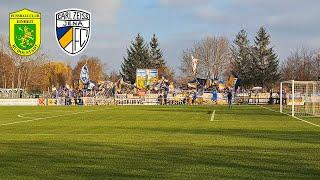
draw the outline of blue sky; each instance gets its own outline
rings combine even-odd
[[[241,28],[247,29],[251,40],[260,26],[266,26],[272,38],[272,44],[279,55],[281,60],[288,56],[292,50],[299,46],[303,45],[312,49],[318,49],[320,46],[320,23],[319,25],[320,14],[318,9],[320,6],[320,1],[316,0],[198,0],[110,0],[106,1],[98,0],[90,0],[85,1],[79,0],[52,1],[38,0],[0,0],[1,4],[0,9],[0,24],[0,32],[3,36],[8,34],[8,13],[24,8],[28,8],[42,13],[42,41],[41,48],[49,54],[50,59],[62,61],[70,61],[72,64],[82,55],[96,56],[106,63],[108,71],[114,70],[118,71],[124,56],[126,56],[126,49],[137,33],[141,33],[148,41],[153,33],[157,34],[166,59],[169,65],[173,67],[177,73],[180,62],[181,55],[183,50],[192,46],[194,42],[200,40],[208,35],[216,35],[226,36],[231,42],[236,34]],[[86,50],[76,57],[71,57],[65,54],[59,47],[55,39],[54,14],[55,12],[66,8],[76,8],[85,9],[91,12],[93,18],[91,39]]]

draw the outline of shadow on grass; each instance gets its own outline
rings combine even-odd
[[[300,143],[308,143],[320,145],[320,133],[317,131],[288,131],[266,130],[244,129],[226,129],[218,128],[220,129],[206,128],[191,128],[193,129],[186,128],[182,128],[160,127],[156,128],[144,127],[126,127],[128,128],[120,127],[116,127],[119,129],[135,130],[140,131],[159,132],[168,134],[181,133],[199,135],[219,135],[235,137],[250,138],[265,140],[282,141],[290,141]]]
[[[288,117],[282,114],[269,111],[256,106],[254,106],[250,108],[237,106],[237,107],[230,109],[226,106],[219,106],[215,107],[215,106],[211,107],[203,106],[188,106],[176,108],[171,108],[161,107],[161,106],[158,108],[152,108],[138,109],[145,111],[159,113],[157,112],[180,113],[178,112],[187,114],[192,113],[201,113],[212,114],[213,110],[216,110],[216,113],[220,115],[231,115],[249,117],[253,117],[254,119],[261,118],[265,118],[267,115],[269,120],[271,119],[270,116],[275,117]]]
[[[1,143],[0,154],[0,177],[5,179],[18,178],[61,179],[93,179],[120,178],[151,179],[155,178],[160,179],[174,179],[179,178],[200,179],[223,178],[243,179],[284,178],[320,178],[320,173],[318,169],[307,164],[297,156],[293,157],[285,154],[288,149],[268,149],[248,147],[224,146],[200,147],[192,146],[188,146],[181,144],[123,144],[119,143],[116,145],[95,143],[91,142],[71,142],[67,143],[40,141],[29,142],[23,141]],[[275,154],[264,153],[266,150]]]

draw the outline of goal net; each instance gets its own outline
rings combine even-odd
[[[280,89],[280,112],[292,115],[293,116],[320,116],[320,81],[297,81],[291,80],[293,81],[289,81],[281,82]]]

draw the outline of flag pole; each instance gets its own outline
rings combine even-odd
[[[198,91],[198,83],[199,83],[197,79],[197,68],[198,62],[199,60],[193,57],[195,56],[191,55],[192,63],[192,68],[195,79],[197,85],[196,86],[196,91]]]

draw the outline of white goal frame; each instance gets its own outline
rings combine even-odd
[[[281,82],[280,87],[280,112],[293,116],[320,117],[320,81],[298,81],[293,80]]]

